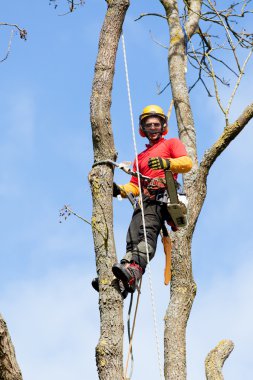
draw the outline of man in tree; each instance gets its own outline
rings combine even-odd
[[[127,235],[126,253],[121,262],[113,265],[112,270],[116,278],[122,282],[127,292],[134,292],[140,279],[144,273],[148,262],[147,255],[147,248],[150,260],[154,257],[156,249],[158,235],[166,220],[170,225],[172,221],[167,208],[167,195],[164,169],[170,169],[173,173],[174,178],[176,181],[178,173],[187,173],[192,167],[192,161],[188,156],[185,147],[181,141],[177,138],[165,139],[162,137],[168,133],[168,120],[162,108],[156,105],[150,105],[144,108],[139,118],[139,132],[142,137],[146,137],[149,141],[145,150],[137,156],[138,166],[135,160],[133,167],[134,172],[138,169],[140,174],[152,178],[152,181],[141,180],[141,189],[143,196],[143,207],[145,218],[145,225],[147,240],[147,246],[146,248],[141,208],[139,204],[134,211]],[[121,195],[124,198],[128,192],[137,197],[140,192],[137,178],[132,176],[130,182],[124,185],[113,185],[113,196]]]

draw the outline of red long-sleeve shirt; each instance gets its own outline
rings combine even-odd
[[[148,145],[146,149],[138,155],[139,172],[143,175],[153,178],[164,178],[165,174],[163,169],[154,170],[148,167],[148,162],[149,158],[153,157],[170,158],[172,159],[177,158],[184,156],[188,156],[184,144],[177,138],[165,139],[163,138],[152,146]],[[130,182],[138,186],[138,179],[132,176]],[[136,159],[133,165],[133,170],[137,171]],[[174,178],[177,179],[177,174],[178,173],[174,172]]]

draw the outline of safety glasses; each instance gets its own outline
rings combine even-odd
[[[153,123],[146,123],[144,126],[145,129],[149,129],[153,127],[152,126],[155,128],[157,128],[157,129],[161,127],[161,124],[159,122],[155,122]]]

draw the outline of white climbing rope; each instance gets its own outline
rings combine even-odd
[[[141,180],[139,170],[138,153],[136,141],[134,122],[131,97],[130,86],[128,71],[125,42],[123,32],[122,33],[122,43],[124,62],[125,71],[127,88],[129,107],[131,123],[134,148],[137,171],[138,184],[140,191],[140,197],[141,207],[142,219],[144,234],[145,243],[147,256],[148,266],[148,275],[150,292],[151,296],[152,310],[154,327],[155,333],[156,345],[160,375],[161,380],[164,378],[161,361],[161,357],[159,345],[159,341],[157,323],[157,319],[156,315],[157,315],[152,282],[152,278],[150,264],[149,253],[147,239],[146,231],[145,218],[143,206],[143,199],[141,189]]]

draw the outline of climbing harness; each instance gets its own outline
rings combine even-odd
[[[155,197],[156,200],[163,203],[167,203],[168,211],[172,219],[173,223],[176,228],[181,227],[185,227],[187,224],[187,217],[186,198],[184,193],[178,196],[177,192],[177,188],[179,185],[175,180],[171,171],[172,170],[165,170],[165,178],[153,178],[146,176],[142,175],[139,171],[134,171],[129,168],[130,162],[124,162],[118,163],[109,159],[107,160],[98,161],[93,164],[93,167],[103,164],[108,164],[117,167],[122,170],[126,173],[135,177],[140,178],[142,182],[146,183],[146,191],[151,199],[153,194],[156,194]],[[165,184],[166,186],[168,197],[166,194],[157,192],[160,187],[164,187]],[[125,192],[127,198],[132,197],[130,201],[133,205],[134,199],[132,194]],[[141,188],[140,183],[138,188]]]

